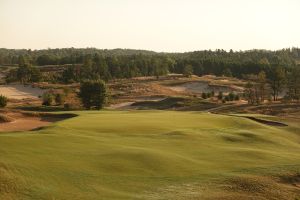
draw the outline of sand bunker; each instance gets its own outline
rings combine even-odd
[[[13,84],[15,85],[0,85],[0,94],[1,94],[9,98],[10,99],[15,99],[19,100],[26,99],[38,99],[38,97],[42,95],[45,91],[45,90],[38,88],[34,88],[30,86],[17,85]]]
[[[237,92],[241,92],[242,90],[242,88],[234,86],[220,85],[209,84],[208,82],[202,82],[198,81],[200,82],[190,82],[175,86],[170,87],[168,87],[174,91],[181,92],[204,93],[202,92],[206,92],[205,93],[214,91],[215,92],[220,92],[227,93],[236,91]]]
[[[76,116],[77,115],[69,114],[63,114],[59,115],[53,114],[43,114],[31,113],[11,112],[3,112],[5,113],[1,113],[1,115],[4,115],[12,119],[10,122],[4,122],[0,123],[0,132],[8,132],[21,131],[25,131],[36,130],[49,125],[52,123]]]
[[[166,98],[157,97],[153,97],[149,96],[150,97],[144,97],[133,99],[132,100],[132,101],[123,102],[121,103],[113,104],[106,108],[111,109],[124,110],[131,109],[135,109],[135,106],[132,105],[138,102],[142,102],[146,101],[151,102],[157,102],[162,100]]]

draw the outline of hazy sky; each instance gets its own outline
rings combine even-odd
[[[0,47],[7,48],[27,48],[36,49],[70,47],[122,48],[145,49],[159,51],[178,52],[218,48],[240,50],[257,48],[262,49],[277,49],[289,47],[300,47],[300,0],[0,0]]]

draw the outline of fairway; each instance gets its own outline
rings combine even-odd
[[[269,126],[246,118],[197,112],[155,111],[90,111],[88,112],[77,112],[78,117],[55,123],[48,127],[38,131],[11,133],[0,133],[0,199],[106,199],[232,199],[265,199],[269,197],[273,199],[295,199],[300,196],[298,181],[290,181],[298,178],[300,171],[300,126],[297,122],[286,120],[287,127],[281,127]],[[278,120],[274,116],[270,119]]]

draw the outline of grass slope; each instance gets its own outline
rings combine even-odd
[[[296,199],[299,192],[297,175],[300,171],[300,128],[297,122],[290,122],[288,127],[275,127],[264,125],[254,121],[236,116],[227,116],[193,112],[153,111],[132,111],[128,112],[108,111],[101,112],[78,112],[79,117],[56,123],[50,127],[36,132],[12,133],[0,133],[0,199],[133,199],[263,199]],[[278,175],[284,175],[291,174],[283,179],[278,179]]]

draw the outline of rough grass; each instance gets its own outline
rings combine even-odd
[[[0,181],[4,189],[0,189],[0,199],[132,199],[289,199],[294,200],[299,197],[298,177],[300,166],[300,123],[285,121],[289,126],[285,127],[278,127],[270,126],[245,118],[193,112],[151,111],[132,111],[124,112],[110,111],[94,112],[75,112],[80,116],[59,122],[48,128],[40,131],[10,134],[0,134]]]

